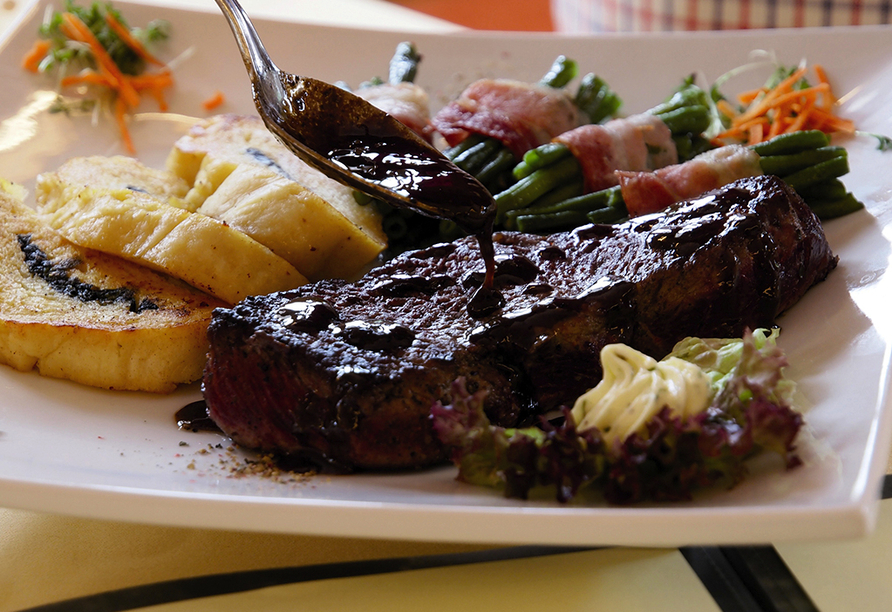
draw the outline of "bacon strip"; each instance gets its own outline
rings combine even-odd
[[[397,119],[424,139],[431,141],[433,129],[430,122],[429,96],[423,88],[413,83],[407,82],[400,83],[375,85],[358,89],[353,93]]]
[[[545,86],[504,79],[483,79],[470,84],[457,99],[444,106],[432,119],[433,126],[445,139],[450,146],[455,146],[473,133],[494,138],[504,143],[519,160],[525,152],[549,141],[556,136],[584,123],[582,114],[565,91]]]
[[[705,152],[686,162],[669,166],[649,172],[616,171],[624,201],[630,217],[661,211],[671,204],[695,197],[728,184],[738,179],[762,174],[758,155],[749,148],[741,145],[729,145]]]
[[[676,147],[669,129],[658,117],[647,113],[613,120],[603,124],[591,124],[582,126],[558,136],[553,141],[566,145],[581,164],[587,192],[595,192],[620,184],[616,175],[616,170],[647,171],[678,162]]]

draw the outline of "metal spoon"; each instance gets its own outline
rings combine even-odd
[[[266,126],[280,141],[305,162],[332,178],[397,207],[410,209],[428,216],[452,220],[468,232],[480,235],[491,229],[495,208],[491,195],[477,180],[454,165],[438,150],[396,119],[342,88],[311,78],[294,75],[281,71],[269,57],[252,23],[236,0],[215,0],[232,28],[251,81],[255,105]]]

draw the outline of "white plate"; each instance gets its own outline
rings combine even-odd
[[[230,471],[237,463],[219,435],[180,433],[173,423],[175,410],[201,395],[196,385],[165,397],[99,391],[0,368],[0,505],[92,517],[191,526],[349,536],[510,543],[669,545],[704,543],[745,543],[858,536],[870,530],[876,518],[878,489],[889,455],[890,285],[889,265],[892,234],[892,153],[880,153],[870,137],[848,142],[853,170],[844,180],[869,209],[826,224],[829,241],[842,260],[838,269],[782,319],[782,341],[809,407],[807,418],[816,440],[802,445],[807,465],[786,473],[770,462],[754,462],[752,478],[732,491],[709,491],[690,503],[627,508],[564,506],[548,501],[519,502],[502,498],[498,493],[456,483],[451,467],[407,474],[319,477],[289,484],[261,476],[235,478]],[[846,29],[587,38],[481,33],[412,36],[424,56],[418,77],[439,105],[471,80],[486,74],[536,80],[561,52],[579,61],[582,72],[599,72],[624,98],[629,113],[658,103],[694,70],[711,79],[746,61],[752,49],[773,49],[786,64],[805,59],[823,64],[846,99],[843,112],[865,130],[892,135],[892,30],[885,28]],[[0,175],[32,187],[36,173],[52,169],[71,155],[121,153],[121,147],[111,122],[91,126],[88,118],[70,118],[33,110],[45,81],[19,69],[19,59],[32,42],[43,3],[2,46],[0,72],[5,89],[0,102]],[[185,115],[201,115],[200,102],[219,89],[227,96],[226,111],[253,112],[247,78],[230,33],[220,16],[121,4],[134,25],[163,14],[174,26],[169,57],[194,44],[194,55],[178,67],[172,110]],[[340,79],[354,84],[383,73],[401,34],[260,21],[257,27],[283,69],[332,81]],[[173,116],[157,119],[148,104],[133,127],[140,158],[157,166],[184,125]],[[752,75],[754,85],[766,75]]]

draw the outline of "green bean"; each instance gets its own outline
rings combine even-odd
[[[576,210],[584,212],[588,211],[591,207],[584,204],[576,206],[566,204],[583,193],[584,183],[579,179],[555,188],[536,200],[535,206],[533,206],[512,210],[506,212],[502,223],[506,229],[517,229],[516,220],[518,216],[527,215],[547,214],[571,210]]]
[[[491,193],[497,190],[506,188],[511,181],[509,179],[511,171],[515,161],[515,158],[512,152],[506,148],[502,148],[477,172],[476,177]]]
[[[710,112],[708,108],[704,106],[687,106],[669,110],[663,112],[653,113],[661,119],[673,135],[680,134],[699,134],[705,131],[709,127],[711,120]]]
[[[526,215],[521,215],[516,218],[516,224],[519,231],[532,233],[543,232],[553,232],[576,227],[587,222],[586,213],[577,211],[563,211],[557,213]]]
[[[549,191],[541,197],[536,200],[535,206],[545,209],[579,196],[584,193],[584,181],[581,177],[577,179],[572,180]],[[526,210],[531,209],[528,206]]]
[[[575,210],[588,212],[594,210],[615,205],[617,196],[621,199],[621,193],[618,187],[611,187],[606,189],[573,197],[541,209],[535,208],[544,212],[556,212],[560,210]]]
[[[847,173],[849,169],[847,157],[835,157],[789,175],[783,177],[785,182],[798,192],[803,189],[813,184],[824,180],[841,176]]]
[[[858,200],[850,193],[846,193],[843,197],[830,200],[814,200],[809,202],[809,206],[822,221],[843,216],[864,208],[863,203]]]
[[[452,159],[453,163],[468,173],[475,175],[490,162],[494,155],[496,155],[503,147],[502,143],[497,140],[490,138],[485,138],[478,144],[471,147],[458,156]]]
[[[471,134],[454,147],[448,148],[443,152],[450,160],[454,160],[457,157],[465,152],[469,149],[481,143],[486,138],[479,134]]]
[[[515,179],[521,179],[538,169],[551,165],[571,154],[570,150],[563,144],[552,142],[540,146],[525,153],[521,162],[515,167],[513,172]]]
[[[830,200],[840,199],[846,196],[848,192],[846,187],[839,178],[833,178],[822,181],[820,181],[801,189],[797,192],[801,197],[807,201]]]
[[[592,73],[589,73],[581,79],[580,85],[574,99],[576,106],[586,113],[592,123],[600,123],[616,114],[622,103],[620,98],[612,91],[604,80]]]
[[[375,201],[375,198],[363,192],[354,189],[352,194],[355,202],[361,206],[365,206]]]
[[[506,214],[505,226],[509,229],[518,229],[517,220],[522,216],[530,217],[539,216],[551,216],[567,212],[580,213],[587,215],[600,210],[602,219],[621,219],[627,215],[621,192],[619,187],[612,187],[601,191],[570,197],[560,200],[556,199],[546,205],[543,201],[548,197],[537,200],[535,206],[509,211]],[[613,211],[609,214],[605,213],[608,209]]]
[[[591,223],[615,223],[627,218],[628,214],[624,206],[621,207],[609,206],[588,212],[586,216],[587,221]]]
[[[783,177],[817,164],[838,157],[847,157],[847,153],[844,148],[836,146],[827,146],[795,153],[767,156],[760,156],[759,163],[764,173]]]
[[[706,145],[700,134],[708,128],[711,120],[705,92],[697,86],[687,83],[667,100],[648,111],[662,120],[671,131],[674,138],[680,138],[683,153],[694,154]],[[551,187],[536,185],[535,176],[549,176],[544,171],[563,163],[569,159],[575,159],[567,147],[554,143],[549,143],[533,150],[524,155],[524,159],[514,169],[513,174],[518,183],[504,193],[495,195],[500,212],[496,222],[504,222],[507,211],[525,208],[550,191]],[[569,174],[567,180],[581,179],[581,169],[578,162],[572,167],[565,166],[566,171],[571,172],[574,168],[577,174]],[[588,210],[600,207],[594,204]]]
[[[580,175],[579,162],[572,156],[562,160],[548,168],[537,170],[530,175],[495,196],[498,211],[496,222],[500,223],[507,211],[525,207],[552,189]]]
[[[765,142],[753,145],[752,149],[761,156],[769,156],[787,154],[828,146],[830,143],[830,137],[826,134],[818,130],[808,130],[779,135]]]
[[[549,71],[540,79],[539,83],[546,86],[558,89],[564,87],[577,75],[578,69],[577,63],[563,55],[559,55],[555,60]]]
[[[700,134],[690,134],[685,134],[673,135],[673,140],[675,143],[679,162],[687,161],[700,154],[714,148],[711,142]]]
[[[695,107],[700,107],[709,108],[705,92],[697,86],[690,83],[685,83],[682,87],[677,90],[665,101],[647,111],[658,116],[671,113],[682,108]]]
[[[382,219],[382,227],[389,240],[397,240],[403,237],[408,233],[409,225],[407,219],[400,215],[396,214],[387,214]]]
[[[407,83],[414,82],[421,57],[412,43],[408,42],[402,42],[397,45],[395,54],[391,60],[389,67],[389,74],[388,79],[390,84]]]
[[[529,232],[558,231],[572,228],[587,222],[604,223],[614,223],[624,218],[628,215],[618,186],[601,191],[567,199],[548,206],[539,206],[526,208],[509,212],[513,226],[520,231]]]

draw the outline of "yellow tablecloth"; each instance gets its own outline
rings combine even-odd
[[[260,569],[484,550],[481,546],[246,533],[163,527],[71,518],[14,510],[0,510],[0,611],[7,612],[112,590],[182,578]],[[715,603],[677,550],[632,549],[606,549],[551,556],[308,582],[158,607],[180,610],[285,610],[299,601],[301,610],[467,610],[541,610],[557,603],[562,610],[596,610],[609,605],[612,610],[655,610],[718,611]]]

